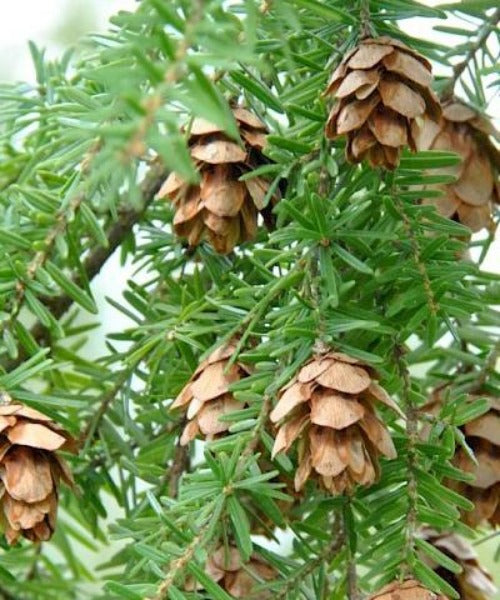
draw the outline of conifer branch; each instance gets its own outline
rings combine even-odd
[[[415,264],[421,276],[424,289],[430,313],[436,319],[439,308],[433,291],[425,262],[422,258],[419,244],[410,220],[405,210],[404,204],[394,193],[393,198],[396,209],[401,218],[404,230],[411,245],[413,258]]]
[[[212,517],[203,525],[198,533],[184,550],[181,556],[170,562],[165,569],[167,574],[164,580],[160,583],[154,596],[143,600],[163,600],[166,593],[177,577],[185,568],[198,548],[202,547],[209,541],[206,537],[206,533],[211,529],[213,516],[213,511],[210,511]],[[248,457],[253,454],[258,444],[262,430],[265,425],[271,405],[271,401],[270,397],[266,395],[262,403],[256,423],[253,428],[249,439],[242,450],[235,473],[235,478],[239,477],[245,467]],[[225,495],[229,495],[233,490],[230,482],[224,490]],[[215,508],[215,502],[213,504]]]
[[[475,43],[472,45],[462,61],[457,64],[453,67],[453,72],[446,86],[441,93],[442,100],[446,100],[452,96],[457,82],[460,78],[471,60],[473,60],[477,51],[484,47],[490,34],[495,30],[500,20],[500,8],[497,8],[493,14],[484,21],[478,32],[478,37]]]
[[[107,261],[132,231],[134,226],[143,218],[147,209],[152,202],[165,176],[164,168],[158,163],[152,166],[140,187],[143,200],[142,206],[136,209],[132,208],[120,211],[117,221],[110,225],[106,233],[108,242],[106,247],[99,246],[92,250],[83,262],[83,268],[86,280],[90,281],[97,276]],[[63,293],[57,296],[48,296],[39,298],[40,302],[48,308],[54,318],[58,319],[63,316],[73,303],[72,297]],[[34,340],[41,346],[51,346],[51,332],[38,320],[31,329],[30,333]],[[5,366],[6,371],[10,371],[23,363],[27,356],[27,352],[20,348],[18,357],[8,362]],[[78,286],[83,284],[82,275],[77,271],[71,279]]]
[[[12,327],[24,305],[25,295],[29,285],[36,277],[39,268],[43,268],[46,263],[49,259],[53,248],[56,242],[57,237],[65,232],[68,224],[78,210],[84,199],[84,195],[80,193],[75,195],[69,203],[67,208],[59,212],[56,218],[56,223],[48,232],[43,242],[44,249],[37,252],[27,267],[25,277],[17,281],[16,286],[16,292],[8,318],[1,322],[0,329],[2,331],[8,328]]]
[[[415,537],[417,526],[417,506],[418,498],[417,477],[416,470],[418,466],[417,460],[416,449],[418,441],[418,411],[413,400],[411,390],[411,380],[409,370],[404,357],[406,351],[404,347],[400,345],[396,345],[394,349],[395,360],[402,383],[402,392],[401,394],[406,414],[407,451],[408,479],[407,491],[408,497],[408,509],[406,519],[406,526],[405,547],[403,551],[403,556],[405,561],[402,566],[402,576],[407,575],[409,565],[408,562],[413,552],[415,541]]]

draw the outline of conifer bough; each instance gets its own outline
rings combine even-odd
[[[93,36],[77,56],[50,61],[31,43],[37,85],[3,85],[0,92],[0,395],[10,401],[0,407],[0,520],[7,540],[0,547],[0,596],[9,600],[126,600],[214,600],[276,598],[287,600],[494,600],[495,586],[462,534],[493,554],[500,503],[498,337],[499,276],[481,266],[489,258],[498,219],[498,135],[485,112],[493,97],[495,41],[500,13],[490,0],[436,6],[401,0],[285,0],[232,2],[189,0],[141,0],[133,11],[116,14],[109,34]],[[87,349],[86,339],[105,335],[78,310],[83,307],[116,329],[90,283],[100,270],[117,285],[107,291],[110,306],[127,317],[127,324],[101,338],[102,357]],[[399,26],[416,16],[431,19],[457,42],[445,46]],[[125,284],[121,270],[108,271],[114,250],[135,269]]]

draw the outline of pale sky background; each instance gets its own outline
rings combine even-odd
[[[121,9],[133,10],[136,5],[135,0],[15,0],[11,2],[1,0],[0,29],[0,81],[26,80],[33,81],[34,77],[27,41],[32,40],[40,47],[46,47],[48,56],[55,57],[87,33],[105,30],[108,17]],[[92,285],[100,310],[100,318],[103,326],[95,332],[92,341],[92,356],[105,352],[104,335],[111,331],[117,331],[130,325],[130,321],[114,309],[104,299],[109,295],[119,300],[119,284],[126,281],[134,271],[131,266],[122,269],[115,255],[105,266]],[[457,44],[457,37],[433,32],[431,26],[445,22],[426,19],[413,19],[403,23],[403,28],[413,36],[422,31],[426,37],[451,46]],[[482,268],[498,272],[500,268],[500,238],[497,234],[497,238]],[[495,567],[491,557],[497,544],[493,541],[480,547],[483,560],[494,573]],[[496,117],[499,113],[499,99],[492,94],[489,114]],[[438,0],[428,0],[427,4],[438,5]],[[455,23],[450,21],[445,24],[463,26],[463,22]],[[109,551],[104,550],[100,558],[104,560]],[[89,557],[91,562],[99,561],[99,557]],[[497,572],[496,580],[500,582],[500,577]]]

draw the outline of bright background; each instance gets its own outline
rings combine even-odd
[[[87,33],[105,30],[108,18],[120,9],[133,10],[136,5],[136,0],[15,0],[11,2],[2,1],[0,27],[0,81],[34,81],[34,76],[27,41],[32,40],[40,47],[46,47],[48,58],[55,58]],[[100,329],[95,331],[87,348],[90,356],[96,356],[105,351],[104,336],[111,331],[117,331],[130,324],[126,318],[107,303],[105,297],[109,295],[115,297],[132,273],[132,267],[121,268],[115,255],[105,266],[92,285],[100,310],[100,316],[103,324]],[[404,30],[413,35],[424,32],[426,37],[451,46],[457,43],[457,37],[433,32],[429,19],[413,19],[403,23]],[[500,571],[492,560],[498,541],[492,540],[479,546],[482,562],[488,566],[500,587]],[[483,268],[494,271],[500,271],[500,239],[498,235]],[[89,562],[97,565],[117,549],[113,547],[103,551],[99,556],[89,556]],[[492,94],[489,109],[490,116],[500,114],[498,97]],[[437,0],[427,0],[427,4],[438,5]],[[498,48],[494,48],[492,53],[497,54]],[[451,19],[446,25],[454,25]]]

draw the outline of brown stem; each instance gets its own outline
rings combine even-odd
[[[361,26],[361,39],[367,38],[372,36],[371,28],[371,24],[370,9],[369,0],[361,0],[360,12]]]
[[[452,75],[449,80],[445,88],[442,90],[441,95],[442,100],[448,100],[453,94],[455,85],[460,78],[470,62],[474,57],[477,51],[484,46],[489,36],[495,29],[500,19],[500,8],[497,8],[493,14],[482,25],[478,32],[478,37],[476,43],[473,44],[467,53],[463,61],[454,66]]]
[[[176,447],[172,463],[169,467],[168,474],[168,493],[169,497],[174,498],[178,495],[179,482],[183,472],[185,472],[189,465],[189,450],[188,446],[182,446],[178,440]]]

